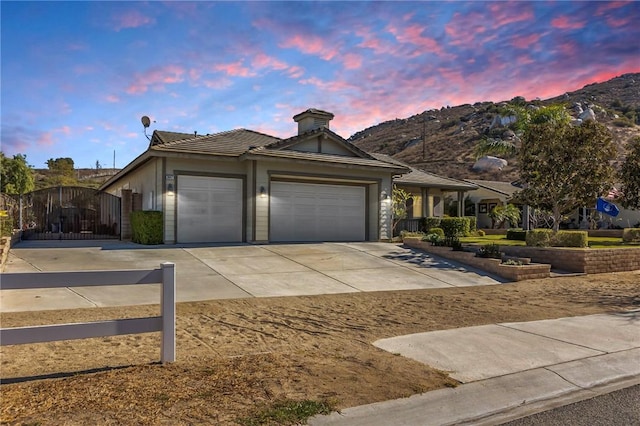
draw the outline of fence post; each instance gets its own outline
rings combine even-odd
[[[175,356],[176,346],[175,339],[176,327],[175,323],[176,319],[175,306],[176,291],[175,286],[175,263],[166,262],[161,264],[162,274],[161,308],[162,326],[161,351],[161,363],[175,362]]]

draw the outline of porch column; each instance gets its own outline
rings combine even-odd
[[[422,201],[421,208],[420,216],[423,217],[427,217],[427,207],[428,201],[427,203],[428,193],[428,189],[423,187],[422,189],[421,187],[421,197]]]
[[[458,217],[463,217],[464,215],[464,191],[459,191],[457,192],[458,198],[457,197],[458,204]]]
[[[433,215],[433,197],[430,193],[429,188],[424,188],[425,193],[424,202],[424,210],[425,208],[424,215],[426,217],[432,217]]]

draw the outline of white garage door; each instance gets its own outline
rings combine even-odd
[[[207,242],[242,242],[242,218],[243,214],[242,203],[242,179],[192,176],[178,176],[177,187],[177,241],[184,243]]]
[[[366,221],[365,212],[365,188],[356,186],[279,182],[272,182],[271,188],[270,211],[270,240],[275,242],[338,241],[364,241]]]

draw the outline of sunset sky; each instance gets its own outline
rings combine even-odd
[[[32,166],[44,169],[47,158],[72,157],[77,167],[112,167],[115,150],[117,167],[123,167],[148,147],[140,117],[147,114],[153,122],[150,129],[206,134],[243,127],[280,137],[291,137],[297,130],[291,116],[311,107],[335,113],[331,128],[345,138],[360,130],[393,118],[404,118],[430,109],[488,100],[501,101],[520,96],[545,99],[629,72],[640,72],[640,2],[482,2],[154,2],[1,2],[1,149],[7,156],[23,152]]]

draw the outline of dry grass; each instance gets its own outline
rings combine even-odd
[[[526,321],[598,313],[640,306],[640,276],[639,272],[535,280],[496,286],[264,299],[248,299],[178,304],[177,363],[163,366],[155,363],[159,355],[159,333],[7,347],[2,347],[2,375],[0,419],[5,424],[172,424],[260,424],[248,422],[265,417],[260,413],[282,401],[326,402],[340,408],[396,398],[457,384],[445,374],[411,360],[382,351],[370,344],[377,339],[411,333],[509,321]],[[1,314],[2,327],[152,315],[157,312],[157,306]],[[286,422],[266,418],[265,422]]]

